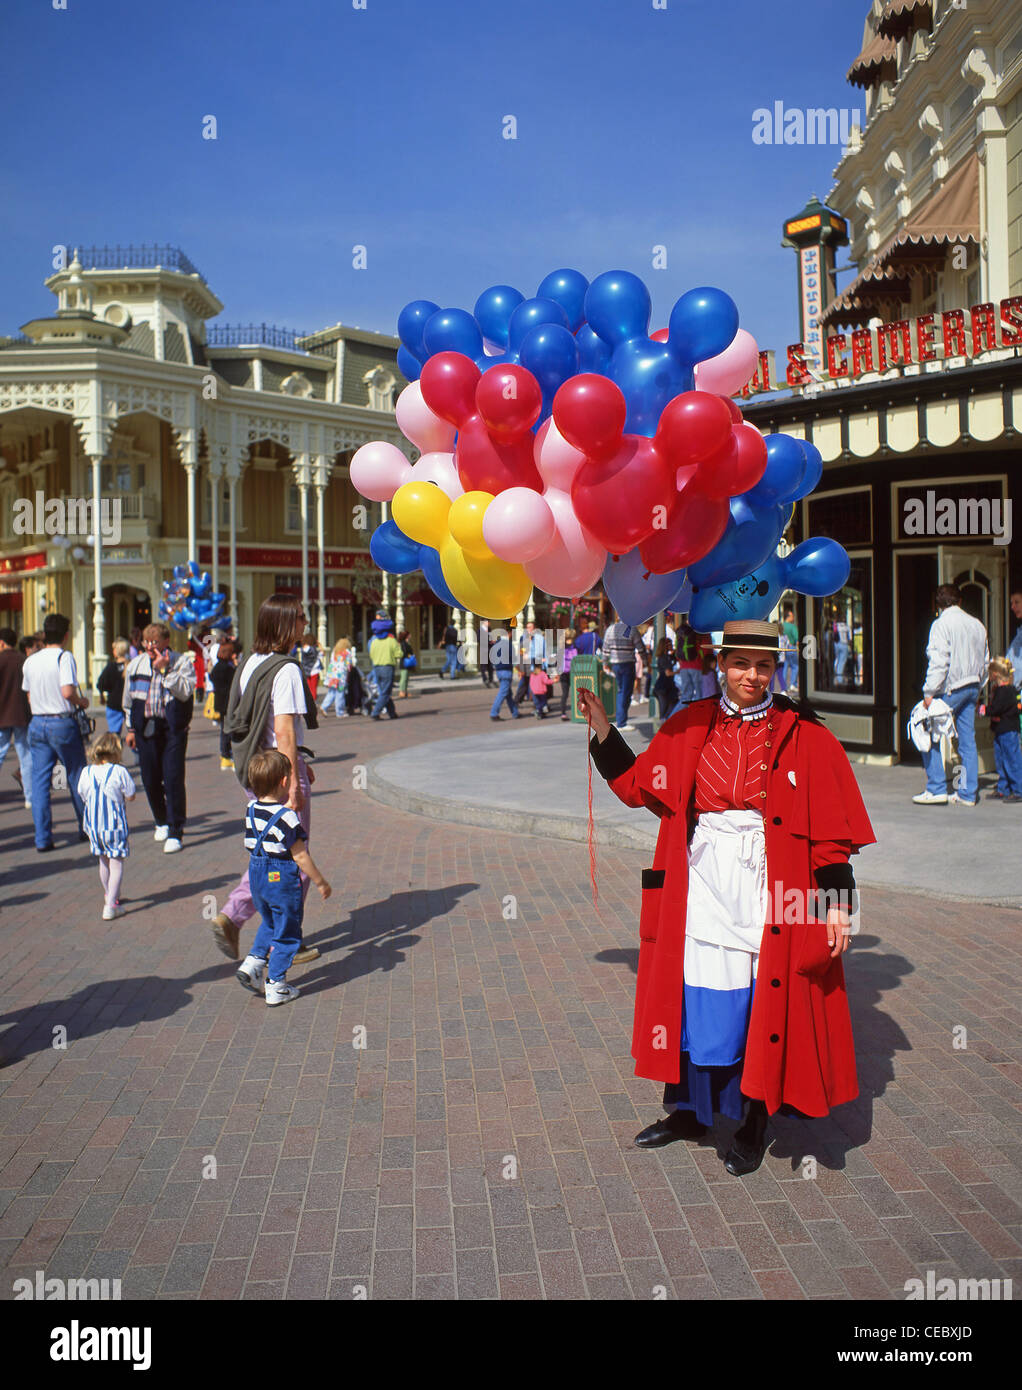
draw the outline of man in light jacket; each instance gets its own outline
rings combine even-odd
[[[916,804],[928,805],[954,803],[972,808],[978,800],[978,765],[974,720],[979,693],[988,676],[989,652],[987,633],[983,623],[962,611],[960,591],[956,585],[944,584],[938,588],[936,596],[937,617],[931,626],[927,648],[928,667],[923,686],[923,702],[926,707],[939,695],[949,707],[955,718],[959,749],[965,773],[963,784],[948,797],[946,777],[939,740],[923,757],[927,778],[926,791],[912,798]]]

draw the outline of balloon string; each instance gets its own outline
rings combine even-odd
[[[596,877],[596,860],[594,842],[593,795],[592,770],[592,760],[590,752],[590,743],[592,736],[591,712],[587,709],[587,720],[588,736],[586,744],[586,753],[588,784],[587,790],[588,804],[587,842],[588,846],[591,887],[594,908],[598,908],[598,893]]]

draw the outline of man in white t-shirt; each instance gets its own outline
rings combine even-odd
[[[88,708],[88,701],[79,690],[76,664],[73,655],[63,647],[71,623],[62,614],[49,614],[44,621],[45,646],[25,660],[22,676],[22,688],[28,695],[31,713],[28,738],[32,759],[32,808],[37,852],[52,852],[51,777],[58,761],[64,768],[79,828],[79,840],[86,840],[82,825],[84,806],[78,791],[78,780],[86,762],[83,740],[74,716],[75,710]]]

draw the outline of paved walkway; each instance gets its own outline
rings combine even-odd
[[[902,1298],[908,1277],[1022,1278],[1018,913],[876,889],[849,967],[862,1097],[824,1121],[779,1120],[764,1167],[743,1181],[722,1171],[729,1124],[704,1141],[640,1154],[631,1136],[659,1113],[658,1087],[633,1076],[629,1048],[639,873],[648,851],[611,845],[599,849],[599,910],[589,900],[586,847],[557,838],[439,821],[381,804],[361,788],[384,754],[426,745],[436,760],[438,791],[453,795],[447,739],[491,735],[503,769],[529,769],[542,805],[559,796],[550,751],[564,730],[529,722],[498,730],[477,683],[401,703],[398,723],[331,722],[311,740],[318,753],[312,849],[335,885],[328,904],[312,897],[305,930],[324,955],[294,977],[304,988],[297,1003],[273,1011],[238,987],[202,921],[225,896],[242,865],[239,788],[217,770],[213,732],[197,719],[188,772],[192,817],[183,855],[162,856],[136,803],[122,921],[102,923],[97,871],[75,840],[67,797],[57,798],[56,853],[38,858],[8,764],[0,777],[4,968],[0,984],[0,1293],[19,1275],[121,1278],[124,1298],[353,1297],[363,1285],[372,1298],[650,1298],[660,1285],[674,1298]],[[977,856],[988,834],[979,818],[968,829]]]

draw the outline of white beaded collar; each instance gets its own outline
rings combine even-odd
[[[764,700],[755,706],[743,708],[731,701],[726,694],[722,693],[720,699],[720,708],[723,714],[729,717],[739,717],[744,721],[750,721],[759,720],[767,716],[773,706],[772,694],[768,692]]]

